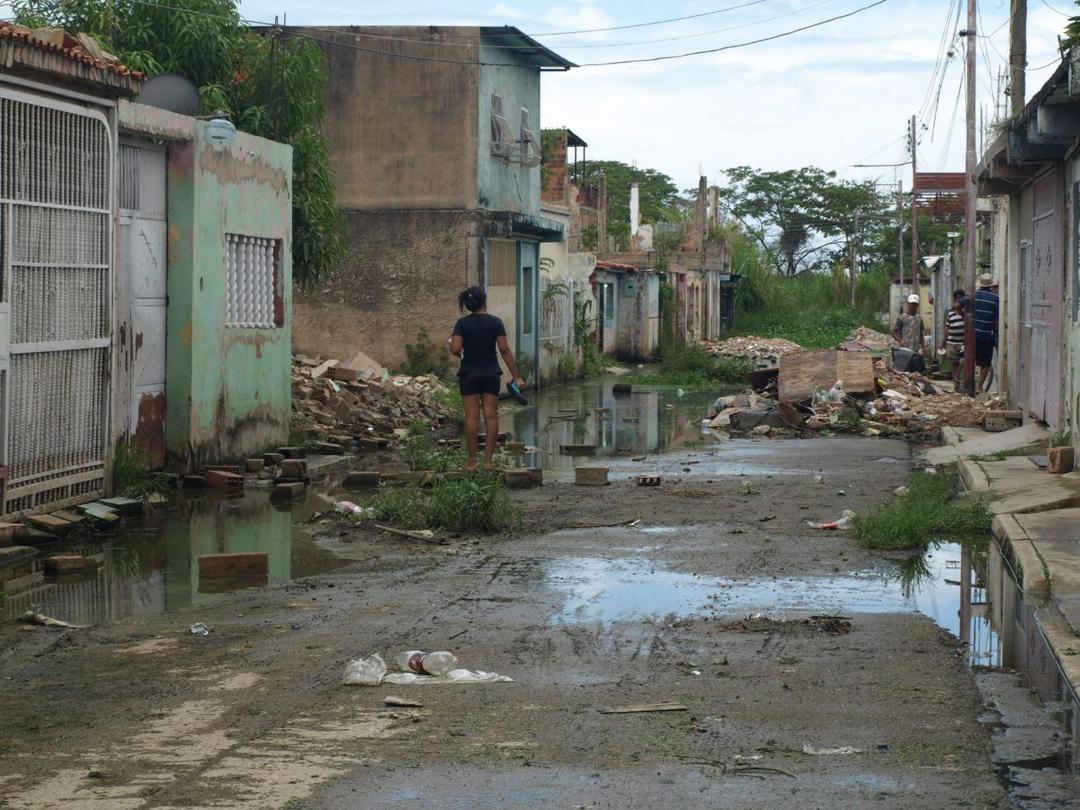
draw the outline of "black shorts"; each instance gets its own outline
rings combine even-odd
[[[469,396],[487,394],[498,396],[500,392],[500,377],[499,373],[481,372],[472,372],[458,377],[460,393],[464,396]]]
[[[975,362],[978,367],[987,367],[992,365],[993,357],[995,346],[993,341],[976,341],[975,346]]]

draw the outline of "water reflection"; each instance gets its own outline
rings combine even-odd
[[[341,565],[334,556],[317,546],[304,528],[295,526],[311,509],[299,505],[295,512],[270,507],[266,492],[254,491],[240,498],[186,497],[169,506],[155,509],[123,533],[93,542],[41,548],[41,558],[3,571],[0,587],[7,593],[2,608],[9,619],[31,609],[77,624],[99,624],[198,605],[220,597],[223,592],[315,574]],[[203,554],[267,552],[268,576],[238,579],[199,579],[199,557]],[[53,553],[85,555],[98,562],[98,569],[76,575],[47,575],[40,559]]]
[[[510,426],[516,440],[538,448],[538,452],[527,453],[524,460],[527,465],[544,467],[549,470],[569,470],[589,460],[560,453],[560,447],[567,445],[590,445],[595,447],[595,458],[609,458],[619,455],[650,454],[704,439],[711,444],[714,440],[709,432],[703,434],[700,424],[720,390],[687,390],[681,396],[676,388],[655,388],[634,390],[628,395],[615,396],[612,389],[614,382],[607,380],[548,388],[536,393],[529,406],[514,409],[509,418]]]

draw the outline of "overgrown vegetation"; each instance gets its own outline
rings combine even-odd
[[[150,470],[143,455],[132,442],[122,440],[117,443],[114,456],[112,472],[114,493],[119,496],[147,500],[153,495],[166,495],[170,490],[170,482],[167,476],[163,473]]]
[[[660,283],[659,290],[658,312],[659,316],[659,329],[657,353],[660,358],[676,348],[675,337],[675,290],[673,286],[665,281]]]
[[[992,516],[985,502],[979,499],[960,501],[954,500],[959,491],[959,481],[955,474],[929,474],[919,471],[912,475],[907,485],[907,492],[896,497],[895,501],[885,504],[869,515],[856,517],[854,523],[854,536],[858,544],[865,548],[896,550],[925,549],[932,541],[965,539],[990,531]]]
[[[598,323],[598,319],[591,316],[593,300],[584,296],[579,296],[574,298],[574,343],[581,352],[580,375],[585,378],[595,377],[603,374],[603,362],[593,336]]]
[[[421,327],[418,332],[416,341],[405,345],[406,360],[400,371],[410,376],[422,376],[433,374],[444,379],[448,373],[450,363],[448,353],[444,348],[436,346],[431,340],[425,327]]]
[[[466,453],[464,449],[459,447],[441,447],[433,444],[427,435],[412,434],[406,441],[403,452],[406,461],[413,471],[423,471],[446,472],[453,469],[459,469],[464,466],[466,459]]]
[[[317,43],[277,28],[258,33],[241,19],[238,0],[175,0],[159,5],[138,0],[13,0],[16,21],[32,27],[53,26],[74,33],[87,32],[130,67],[151,77],[168,73],[181,75],[194,83],[200,92],[204,116],[225,112],[240,130],[293,146],[293,273],[297,282],[312,283],[338,267],[345,257],[344,219],[335,202],[335,192],[326,138],[322,133],[328,75],[325,57]]]
[[[376,520],[409,529],[425,528],[467,533],[488,533],[511,529],[519,523],[519,514],[509,498],[499,474],[479,472],[467,478],[437,481],[429,491],[416,487],[383,487],[372,503]]]
[[[715,358],[699,345],[691,344],[664,352],[657,371],[630,375],[624,378],[626,382],[637,385],[675,385],[687,387],[710,387],[720,383],[740,384],[746,382],[748,373],[754,369],[754,362],[740,358]]]

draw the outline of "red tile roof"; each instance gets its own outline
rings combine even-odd
[[[31,29],[5,22],[0,22],[0,40],[13,40],[22,45],[38,49],[91,68],[121,77],[127,77],[139,81],[146,77],[142,72],[132,70],[120,62],[101,59],[94,56],[78,38],[65,32],[55,32],[63,35],[63,46],[36,36]]]

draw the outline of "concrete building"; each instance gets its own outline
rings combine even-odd
[[[297,294],[295,336],[297,351],[343,357],[362,350],[387,365],[399,364],[422,329],[439,349],[458,315],[456,296],[466,285],[483,284],[489,292],[489,310],[503,318],[525,372],[537,368],[539,352],[540,243],[562,240],[563,227],[540,211],[540,72],[567,69],[574,65],[514,28],[345,27],[294,30],[314,38],[324,48],[331,76],[325,127],[336,172],[338,203],[347,218],[349,257],[344,267],[313,289]]]
[[[150,466],[162,466],[169,451],[181,469],[211,459],[234,458],[287,439],[290,407],[289,338],[291,148],[243,135],[229,148],[207,142],[206,123],[127,102],[138,92],[142,78],[103,53],[95,41],[50,29],[36,32],[0,22],[0,322],[0,515],[26,514],[90,500],[110,492],[116,443],[132,439]]]

